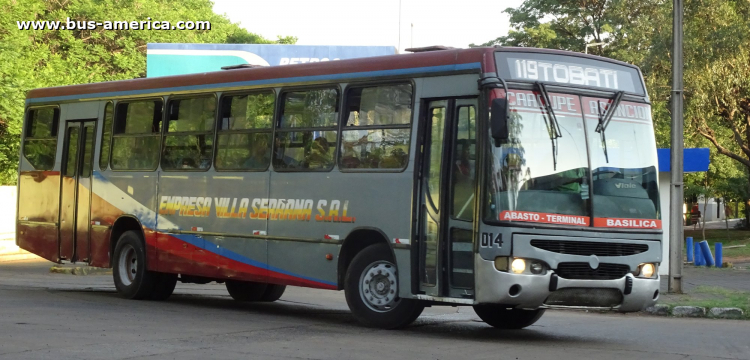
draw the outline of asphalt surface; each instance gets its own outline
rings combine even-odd
[[[275,304],[245,304],[233,302],[222,285],[178,285],[175,295],[166,302],[130,301],[116,296],[110,275],[78,276],[48,273],[50,262],[0,262],[0,359],[379,359],[736,359],[750,359],[750,321],[664,318],[630,314],[600,314],[566,311],[548,311],[537,324],[521,331],[503,331],[494,329],[481,322],[470,308],[435,307],[427,309],[414,324],[405,330],[389,331],[365,328],[356,323],[347,308],[342,292],[292,288]]]

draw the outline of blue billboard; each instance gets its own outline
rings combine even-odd
[[[147,77],[152,77],[218,71],[224,66],[247,64],[269,66],[329,61],[396,54],[396,48],[392,46],[322,46],[300,45],[246,44],[183,44],[149,43],[147,47]]]

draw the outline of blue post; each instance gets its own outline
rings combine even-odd
[[[686,239],[686,243],[687,261],[690,262],[694,262],[693,238],[691,237],[687,237]]]
[[[723,247],[722,243],[715,243],[715,261],[716,267],[720,268],[722,267],[723,259]]]
[[[694,265],[697,266],[704,266],[705,264],[703,260],[702,252],[700,248],[700,244],[698,242],[694,248]]]
[[[714,262],[713,256],[711,252],[710,248],[706,240],[700,242],[701,251],[706,265],[707,266],[711,267],[715,265]]]

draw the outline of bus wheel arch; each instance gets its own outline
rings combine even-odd
[[[377,244],[386,244],[391,250],[391,258],[394,264],[398,267],[393,250],[384,233],[380,229],[367,227],[365,228],[357,228],[351,231],[344,240],[341,247],[338,258],[337,275],[337,282],[338,290],[344,289],[345,277],[352,260],[357,254],[369,246]]]

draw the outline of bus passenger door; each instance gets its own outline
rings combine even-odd
[[[94,129],[95,121],[68,121],[65,130],[65,139],[61,181],[60,222],[60,231],[59,244],[60,258],[71,261],[89,261],[89,245],[91,186],[93,147],[95,136]]]
[[[431,101],[426,104],[427,114],[422,154],[420,216],[419,263],[420,291],[427,295],[473,298],[474,277],[473,270],[473,226],[476,183],[476,98]]]

